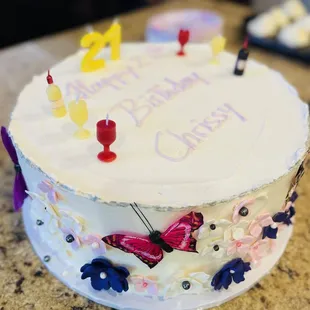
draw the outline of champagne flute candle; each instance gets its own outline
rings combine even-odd
[[[60,88],[56,85],[54,83],[52,76],[50,75],[50,71],[48,70],[47,80],[48,86],[46,91],[47,93],[48,98],[52,105],[52,113],[54,117],[59,118],[64,117],[67,113],[66,109]]]
[[[226,39],[222,36],[216,36],[216,37],[212,39],[211,44],[212,54],[212,58],[210,62],[212,64],[219,64],[219,54],[224,50],[226,43]]]
[[[97,157],[100,161],[107,162],[111,162],[115,160],[117,156],[114,152],[110,151],[110,146],[116,139],[116,124],[113,120],[109,120],[108,114],[106,120],[100,120],[97,124],[97,139],[99,143],[103,145],[104,148],[103,151],[98,154]]]
[[[86,139],[90,137],[90,131],[86,129],[83,128],[88,119],[88,110],[87,105],[85,101],[81,99],[77,99],[70,102],[68,106],[69,108],[69,114],[72,121],[78,126],[78,130],[75,132],[74,137],[81,140]]]

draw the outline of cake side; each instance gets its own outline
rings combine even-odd
[[[149,261],[140,259],[133,254],[139,249],[139,244],[133,245],[132,253],[124,253],[125,239],[115,247],[109,245],[107,237],[116,234],[133,237],[148,238],[149,232],[132,208],[100,203],[75,195],[49,183],[41,173],[34,169],[21,159],[20,161],[29,189],[29,196],[30,207],[27,212],[37,239],[48,247],[41,260],[47,259],[47,266],[57,260],[62,261],[63,277],[73,279],[77,285],[85,285],[81,277],[83,273],[81,268],[95,259],[106,259],[114,265],[126,268],[130,274],[127,279],[129,290],[121,294],[149,296],[166,300],[180,295],[203,294],[214,291],[212,280],[217,272],[226,264],[236,259],[240,259],[254,270],[263,263],[265,257],[276,255],[275,249],[278,239],[292,223],[294,214],[293,209],[297,196],[292,183],[298,169],[298,165],[285,176],[270,185],[243,197],[209,207],[196,206],[187,210],[161,211],[149,208],[143,210],[143,214],[149,221],[154,229],[164,234],[167,228],[192,213],[201,215],[201,223],[193,231],[192,236],[195,240],[195,252],[191,252],[189,248],[182,251],[175,249],[170,253],[163,251],[163,258],[157,261],[154,267]],[[93,283],[88,285],[90,290],[104,291],[103,287],[98,289]],[[46,192],[53,192],[56,201],[52,203]],[[140,283],[148,283],[145,287],[153,287],[151,291],[142,287]],[[289,190],[291,194],[285,198]],[[184,283],[189,283],[188,289]]]
[[[115,63],[109,63],[106,69],[90,74],[80,73],[78,65],[84,53],[80,51],[52,69],[60,87],[66,91],[65,102],[78,94],[87,100],[90,115],[87,127],[94,133],[95,123],[108,112],[117,124],[117,140],[113,146],[118,155],[118,160],[106,166],[95,159],[101,147],[94,136],[82,142],[72,138],[74,127],[67,117],[56,121],[50,114],[45,92],[45,75],[35,78],[21,93],[16,108],[12,114],[9,130],[16,147],[23,158],[61,188],[97,201],[128,205],[131,201],[137,201],[141,207],[158,207],[164,210],[199,205],[215,204],[220,201],[228,201],[269,183],[286,174],[305,154],[308,131],[308,110],[294,91],[280,75],[253,61],[249,61],[245,75],[241,78],[230,74],[236,57],[227,53],[222,53],[219,66],[209,65],[210,49],[207,45],[193,45],[188,47],[188,57],[181,59],[175,56],[176,45],[124,44],[122,61]]]

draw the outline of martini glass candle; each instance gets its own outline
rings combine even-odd
[[[104,150],[97,155],[97,157],[100,161],[107,162],[111,162],[115,160],[117,156],[114,152],[110,151],[110,145],[115,142],[116,138],[116,123],[112,120],[109,119],[108,114],[106,120],[100,120],[97,124],[97,139],[99,143],[103,145],[104,149]]]
[[[224,50],[226,43],[226,39],[222,36],[215,36],[217,37],[213,38],[211,42],[212,56],[210,63],[213,64],[217,65],[220,63],[219,58],[219,54]]]
[[[90,137],[90,131],[86,129],[83,128],[84,124],[87,122],[88,118],[88,110],[87,105],[85,101],[81,99],[77,99],[70,102],[68,106],[69,108],[69,114],[72,121],[78,126],[78,130],[74,133],[75,138],[80,139],[86,139]]]

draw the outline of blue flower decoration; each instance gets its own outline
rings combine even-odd
[[[124,267],[114,267],[111,262],[104,258],[97,258],[92,260],[91,264],[86,264],[79,269],[82,273],[81,279],[90,278],[92,287],[96,290],[107,290],[111,289],[119,293],[123,291],[128,291],[128,282],[126,278],[130,275],[129,271]]]
[[[276,227],[277,228],[272,228],[270,224],[269,226],[267,226],[263,228],[262,239],[265,239],[267,237],[271,239],[276,239],[277,237],[278,228]]]
[[[291,201],[293,203],[297,200],[298,196],[297,192],[295,190],[291,195],[289,199],[289,201]]]
[[[229,289],[228,288],[232,282],[239,283],[245,280],[244,275],[246,271],[247,273],[250,269],[251,271],[250,263],[246,262],[244,262],[241,258],[237,258],[225,264],[214,276],[211,282],[211,284],[214,288],[216,290],[221,290],[223,286],[225,289]]]
[[[290,224],[291,226],[292,222],[291,220],[294,216],[296,212],[294,206],[291,206],[287,211],[281,212],[276,213],[273,217],[273,221],[277,223],[283,223],[289,226]]]

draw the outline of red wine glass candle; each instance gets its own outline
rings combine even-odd
[[[109,120],[108,116],[107,115],[107,119],[98,121],[97,124],[97,139],[102,146],[103,144],[104,150],[97,155],[97,156],[100,161],[107,162],[111,162],[115,160],[117,156],[114,152],[110,151],[110,146],[116,139],[116,124],[113,120]]]
[[[184,46],[188,43],[190,35],[190,34],[189,30],[184,30],[182,29],[179,31],[178,40],[180,44],[180,51],[176,54],[179,56],[184,56],[185,54],[184,50]]]

